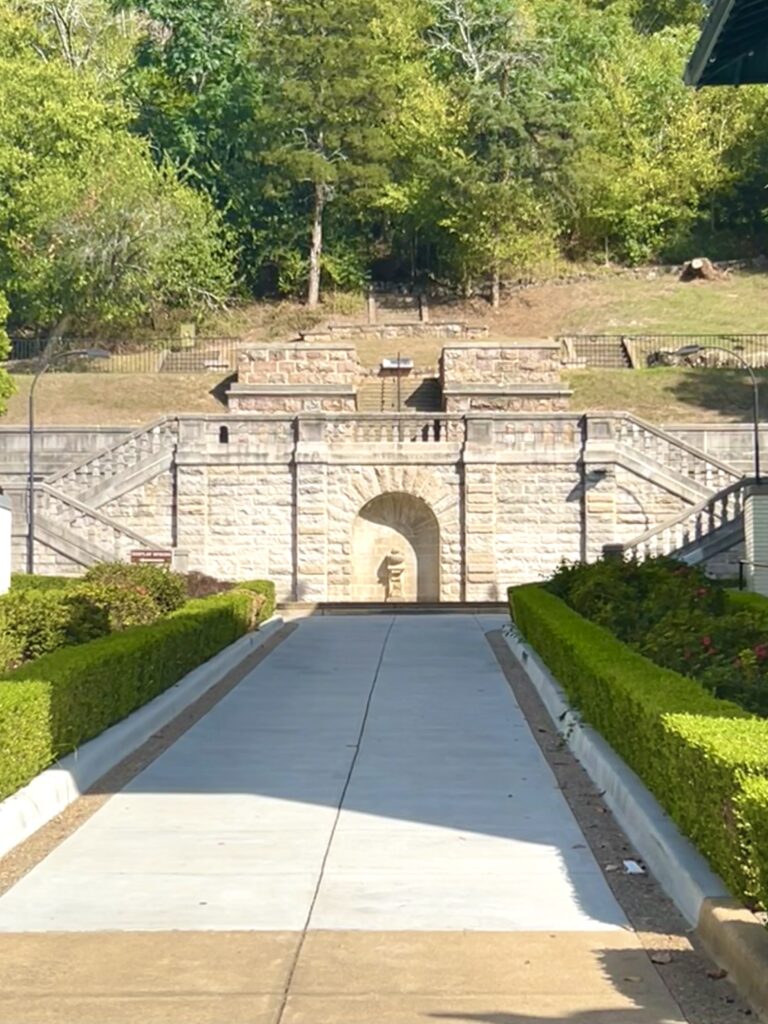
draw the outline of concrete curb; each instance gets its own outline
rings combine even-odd
[[[99,779],[202,696],[250,654],[262,646],[283,623],[282,617],[274,616],[255,631],[245,635],[188,674],[159,696],[61,760],[57,765],[44,771],[23,788],[0,803],[0,858],[59,814],[86,791]]]
[[[761,1017],[768,1021],[768,933],[757,918],[732,897],[723,883],[692,844],[686,839],[639,778],[596,731],[582,721],[570,705],[562,689],[533,649],[505,629],[503,635],[508,646],[522,666],[545,706],[555,726],[599,790],[616,819],[650,870],[684,916],[695,928],[711,955],[724,969]]]

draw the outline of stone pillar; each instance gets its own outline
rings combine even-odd
[[[465,600],[470,601],[496,600],[499,595],[495,546],[496,520],[496,467],[493,446],[493,420],[467,417],[467,440],[464,453],[464,541],[465,563]]]
[[[212,572],[208,562],[208,554],[210,537],[209,524],[209,467],[205,464],[206,424],[204,420],[191,418],[179,420],[179,440],[173,467],[174,503],[172,533],[174,544],[173,567],[179,571],[189,571]]]
[[[0,492],[0,594],[7,592],[10,587],[12,555],[12,518],[10,500]]]
[[[295,457],[295,599],[302,602],[319,603],[328,600],[328,505],[327,490],[328,456],[324,418],[305,416],[298,419],[298,438]]]
[[[768,483],[749,486],[746,492],[744,517],[746,549],[746,579],[747,589],[768,596]]]

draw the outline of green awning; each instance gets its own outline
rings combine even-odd
[[[688,63],[684,76],[686,84],[697,87],[711,85],[735,85],[757,83],[768,83],[768,0],[715,0],[695,50]]]

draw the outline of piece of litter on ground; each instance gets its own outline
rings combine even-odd
[[[714,968],[707,971],[707,976],[713,980],[721,980],[727,977],[728,973],[725,969]]]
[[[667,950],[661,950],[652,954],[650,958],[654,964],[669,964],[672,960],[672,953]]]
[[[646,874],[646,869],[637,861],[633,859],[625,859],[623,862],[626,874],[635,875],[642,875]]]
[[[618,870],[618,865],[612,864],[607,864],[603,869],[607,872],[614,872]]]

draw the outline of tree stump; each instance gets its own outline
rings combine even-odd
[[[714,281],[723,279],[725,275],[722,271],[718,270],[712,262],[707,258],[703,257],[698,257],[685,262],[680,275],[680,280],[686,282],[699,280]]]

